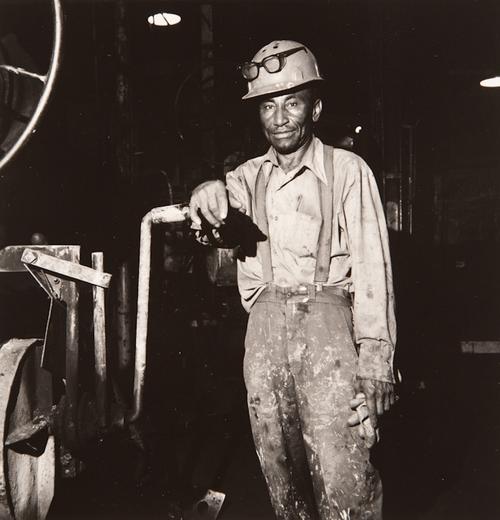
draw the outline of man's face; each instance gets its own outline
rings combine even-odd
[[[314,122],[318,120],[321,113],[321,100],[313,98],[311,89],[307,88],[295,92],[266,98],[259,103],[259,112],[262,128],[265,136],[268,141],[278,153],[285,155],[295,152],[308,141],[312,134]]]

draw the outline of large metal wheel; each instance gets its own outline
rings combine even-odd
[[[55,471],[55,448],[53,436],[49,436],[43,442],[42,448],[35,454],[24,453],[6,445],[6,438],[21,427],[31,423],[38,411],[45,409],[52,401],[50,375],[40,368],[40,341],[31,339],[12,339],[0,347],[0,435],[3,440],[0,458],[0,520],[42,520],[46,518],[54,495]]]
[[[14,136],[8,134],[0,145],[0,152],[4,153],[0,160],[0,176],[2,168],[12,159],[28,140],[31,135],[36,131],[36,127],[46,107],[53,89],[54,83],[59,67],[61,56],[62,30],[62,16],[60,0],[52,0],[54,24],[52,53],[48,72],[44,75],[36,74],[18,66],[0,62],[0,100],[6,105],[6,100],[15,96],[12,86],[16,84],[8,80],[13,76],[24,76],[43,83],[43,87],[37,103],[33,111],[27,116],[21,113],[15,118],[15,110],[9,110],[9,106],[4,107],[3,115],[10,112],[16,125],[13,130]]]

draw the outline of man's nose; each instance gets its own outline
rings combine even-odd
[[[288,122],[288,119],[286,111],[283,107],[278,106],[275,111],[274,116],[274,123],[277,127],[282,126]]]

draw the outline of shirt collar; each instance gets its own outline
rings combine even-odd
[[[324,160],[324,144],[316,137],[314,135],[303,157],[302,161],[294,171],[289,173],[293,175],[304,167],[312,171],[314,175],[326,185],[327,184]],[[274,166],[279,167],[279,165],[276,152],[273,147],[270,147],[266,154],[262,156],[262,165],[269,163]],[[267,178],[270,174],[272,170],[271,166],[264,169]]]

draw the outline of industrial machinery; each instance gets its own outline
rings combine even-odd
[[[30,61],[24,54],[14,38],[9,38],[2,42],[2,51],[0,51],[0,112],[2,117],[0,123],[0,171],[4,168],[15,156],[27,142],[32,134],[36,132],[37,126],[48,104],[60,66],[63,29],[63,18],[60,0],[52,0],[53,24],[53,35],[52,48],[49,68],[46,74],[39,74],[28,70],[24,67],[11,63],[3,53],[4,50],[17,53],[21,61]],[[42,85],[41,89],[37,89],[34,83]],[[22,84],[23,79],[27,81],[30,85]]]
[[[92,253],[92,267],[80,264],[81,248],[75,245],[17,245],[0,249],[0,291],[7,302],[1,317],[4,328],[0,343],[0,426],[2,438],[0,461],[0,520],[42,520],[46,518],[54,496],[56,477],[76,477],[81,470],[81,462],[77,455],[86,445],[116,430],[126,430],[136,444],[142,445],[140,430],[136,426],[143,412],[151,258],[151,229],[154,224],[180,222],[187,219],[188,209],[179,205],[151,209],[142,220],[141,229],[133,392],[132,406],[124,398],[108,360],[105,292],[110,286],[112,276],[104,271],[104,253]],[[0,52],[0,103],[3,107],[0,123],[0,172],[4,169],[35,131],[49,100],[60,64],[63,24],[60,1],[52,0],[53,23],[53,45],[49,68],[45,75],[30,72],[27,68],[7,62]],[[224,500],[224,494],[210,491],[186,513],[185,518],[197,518],[200,511],[208,520],[216,518]],[[24,104],[16,105],[16,80],[36,82],[34,93]],[[34,313],[30,305],[35,291],[46,298]],[[11,326],[10,319],[17,313],[20,327]],[[131,351],[118,353],[123,358],[132,359]],[[32,319],[38,319],[38,328],[26,325]],[[42,315],[48,298],[48,315]],[[118,285],[122,280],[122,273],[118,272]],[[40,320],[45,323],[41,335]],[[22,293],[15,300],[19,287]]]
[[[75,460],[69,452],[84,443],[84,437],[106,427],[106,376],[104,316],[104,290],[109,284],[111,276],[102,272],[102,254],[93,254],[94,270],[79,264],[79,246],[11,246],[0,251],[0,272],[3,280],[18,275],[13,285],[20,286],[19,274],[29,272],[49,297],[49,309],[44,338],[9,339],[0,347],[0,389],[2,407],[1,418],[3,437],[0,506],[0,519],[45,519],[53,497],[56,471],[56,460],[63,461],[62,474],[76,474]],[[86,396],[80,395],[79,367],[80,357],[79,324],[79,292],[78,281],[92,285],[94,306],[94,336],[96,347],[96,392],[98,404],[94,408]],[[62,385],[57,389],[56,380]],[[82,427],[85,423],[85,434]]]
[[[5,342],[0,349],[0,423],[3,433],[2,462],[0,466],[0,519],[35,520],[45,518],[53,498],[56,469],[69,476],[78,474],[78,460],[71,455],[91,440],[103,436],[112,429],[129,427],[132,432],[143,411],[151,257],[151,228],[153,224],[177,222],[187,219],[187,210],[176,205],[152,209],[142,220],[141,230],[133,405],[129,410],[117,391],[110,398],[108,378],[106,345],[105,292],[111,282],[111,275],[103,271],[103,253],[92,253],[92,268],[80,265],[80,248],[76,246],[9,246],[0,251],[0,273],[4,276],[29,273],[50,299],[44,338],[11,339]],[[92,356],[82,350],[82,296],[81,283],[92,288]],[[87,385],[84,375],[93,369],[95,385]]]

